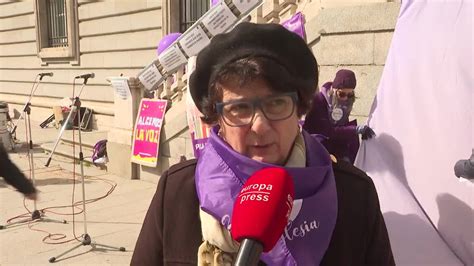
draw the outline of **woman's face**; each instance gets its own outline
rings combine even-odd
[[[277,121],[271,121],[267,119],[260,108],[255,108],[255,114],[252,121],[248,125],[236,127],[231,126],[224,122],[222,117],[218,118],[221,129],[220,136],[236,151],[254,160],[267,163],[282,165],[286,162],[296,137],[299,131],[298,120],[295,102],[293,112],[288,118]],[[226,86],[220,85],[223,91],[223,103],[235,100],[269,99],[269,97],[277,94],[271,90],[267,83],[263,80],[257,79],[242,87]]]
[[[346,101],[355,97],[354,90],[353,88],[333,88],[337,96],[338,100],[342,101]]]

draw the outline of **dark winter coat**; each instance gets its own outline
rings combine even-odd
[[[3,177],[6,182],[11,185],[24,195],[33,194],[36,190],[30,180],[25,177],[25,176],[18,168],[9,158],[8,154],[1,143],[0,146],[0,176]]]
[[[131,261],[131,265],[196,265],[198,249],[202,242],[201,226],[199,214],[199,203],[196,192],[194,176],[197,161],[191,160],[173,166],[163,174],[159,182],[158,187],[145,218]],[[395,265],[384,220],[380,210],[378,197],[373,182],[364,172],[345,162],[333,163],[338,199],[338,215],[331,241],[323,259],[321,265]]]

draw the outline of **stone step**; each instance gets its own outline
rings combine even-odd
[[[77,173],[81,172],[80,171],[79,164],[79,145],[76,145],[75,149],[75,153],[73,156],[73,146],[69,143],[61,141],[54,152],[50,166],[57,163],[62,169],[73,170],[74,165]],[[88,146],[83,146],[83,153],[84,159],[83,163],[85,175],[92,175],[105,174],[107,171],[107,165],[101,165],[95,166],[92,161],[92,157],[93,149]],[[48,159],[54,147],[54,143],[46,143],[39,145],[47,155]]]
[[[73,156],[73,146],[65,143],[61,141],[58,145],[55,151],[53,156],[58,155],[60,155],[64,157],[72,159],[72,158],[79,159],[79,145],[76,145],[75,149],[75,153]],[[83,150],[84,161],[89,163],[93,163],[91,158],[93,152],[92,148],[87,146],[83,146],[82,150]],[[45,143],[40,145],[41,148],[49,155],[54,147],[54,143]]]
[[[83,147],[87,147],[92,149],[97,142],[104,139],[108,139],[107,138],[108,131],[81,131],[81,139]],[[66,130],[62,133],[61,140],[65,143],[63,144],[71,145],[75,143],[77,144],[79,143],[79,139],[78,132],[79,131],[75,130],[74,135],[74,140],[73,137],[73,131],[71,130]]]

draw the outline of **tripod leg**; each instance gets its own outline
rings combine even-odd
[[[67,224],[67,220],[56,220],[48,218],[44,218],[44,216],[41,216],[41,221],[49,222],[58,223]]]
[[[34,221],[36,221],[32,218],[31,217],[23,219],[13,222],[14,223],[9,223],[0,226],[0,230],[7,229],[7,228],[20,226],[27,223]]]
[[[119,251],[124,252],[126,251],[125,247],[117,247],[103,244],[99,244],[95,242],[91,245],[95,246],[104,247],[108,248],[112,250],[116,250]]]
[[[74,250],[78,248],[79,247],[85,245],[82,243],[80,243],[68,250],[55,257],[51,257],[49,260],[50,263],[52,263],[56,261],[57,259]]]
[[[55,257],[51,257],[49,260],[50,263],[52,263],[56,261],[57,259],[74,250],[81,246],[85,246],[90,245],[94,250],[97,246],[101,247],[104,247],[109,249],[119,251],[124,252],[127,250],[123,247],[115,247],[107,245],[102,244],[98,244],[94,242],[92,242],[91,238],[88,234],[84,234],[81,243],[64,252],[59,255]]]

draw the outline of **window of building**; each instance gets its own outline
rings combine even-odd
[[[49,47],[68,47],[67,22],[67,15],[65,3],[65,0],[46,0],[47,16],[48,43]]]
[[[77,29],[78,25],[77,16],[77,4],[76,0],[36,0],[35,9],[37,28],[37,40],[38,54],[44,64],[56,62],[68,62],[72,64],[78,64],[78,55],[79,57]]]
[[[180,32],[184,32],[191,26],[205,13],[209,10],[210,0],[180,0],[180,15],[179,13],[180,19],[180,29],[179,27]]]

